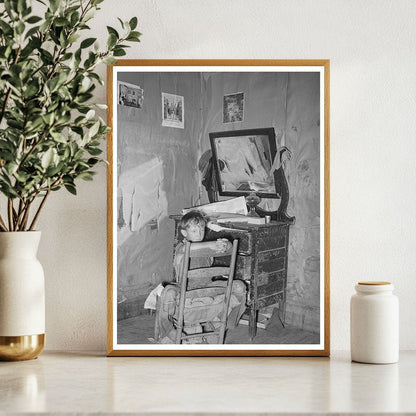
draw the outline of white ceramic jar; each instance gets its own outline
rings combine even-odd
[[[352,296],[350,305],[351,345],[351,360],[364,363],[383,364],[394,363],[398,361],[399,355],[399,308],[398,299],[392,292],[394,288],[390,282],[373,282],[359,282],[355,287],[357,293]]]

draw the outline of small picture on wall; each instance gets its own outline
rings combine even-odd
[[[131,84],[124,82],[118,81],[118,105],[133,107],[138,108],[142,108],[144,99],[144,93],[143,89],[136,85]]]
[[[244,117],[244,93],[236,93],[223,96],[223,123],[228,123],[239,122],[243,121]]]
[[[184,98],[183,96],[166,93],[162,93],[162,126],[178,128],[184,129]]]

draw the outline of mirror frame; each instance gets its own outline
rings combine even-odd
[[[271,160],[271,165],[273,162],[277,153],[276,138],[275,132],[273,127],[266,128],[261,128],[237,130],[217,132],[213,132],[209,134],[213,156],[213,162],[219,195],[224,196],[232,196],[236,197],[241,196],[247,196],[254,190],[244,190],[228,191],[223,189],[221,182],[221,175],[217,150],[216,141],[217,139],[246,136],[268,136]],[[275,192],[275,193],[255,191],[258,196],[262,198],[269,198],[280,199],[280,196]]]

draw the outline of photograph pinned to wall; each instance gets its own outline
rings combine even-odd
[[[239,92],[241,93],[236,93],[232,94],[224,95],[223,100],[223,124],[227,123],[240,122],[244,121],[244,92]]]
[[[184,97],[179,95],[171,94],[162,92],[162,126],[169,127],[179,128],[184,129]]]
[[[122,106],[134,107],[137,108],[142,108],[144,99],[144,91],[140,86],[118,81],[118,104]]]
[[[108,118],[111,129],[108,136],[108,316],[107,355],[112,356],[257,355],[329,356],[329,60],[264,61],[218,61],[120,60],[116,65],[108,67]],[[140,112],[140,120],[127,111],[117,111],[119,82],[145,85],[150,92],[146,99],[146,111]],[[223,124],[224,97],[240,95],[227,93],[240,85],[243,119],[237,126]],[[160,97],[167,124],[182,125],[177,131],[167,130],[160,122]],[[227,99],[230,117],[239,111],[238,99]],[[187,100],[187,122],[185,126],[183,110],[185,96]],[[163,91],[180,91],[181,97]],[[201,268],[194,269],[196,259]]]

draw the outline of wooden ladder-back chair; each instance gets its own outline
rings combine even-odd
[[[179,302],[178,313],[176,317],[176,343],[179,344],[186,340],[199,339],[204,336],[218,336],[218,344],[223,344],[224,342],[228,313],[232,291],[236,260],[237,256],[238,240],[234,239],[231,248],[225,252],[218,253],[211,249],[197,247],[200,243],[194,243],[186,242],[185,249],[185,255],[182,268],[180,284]],[[198,290],[200,295],[204,297],[204,289],[208,296],[215,289],[219,293],[224,293],[224,300],[219,315],[219,321],[215,321],[217,327],[211,326],[211,330],[207,333],[186,334],[184,330],[186,306],[185,303],[188,296],[194,290]],[[229,266],[225,267],[214,266],[195,269],[190,269],[190,263],[192,258],[199,257],[210,257],[214,258],[228,256],[232,255]],[[208,280],[218,276],[222,276],[227,277],[227,282],[225,287],[212,286],[189,290],[189,282],[195,279],[202,278]],[[210,322],[201,317],[197,323],[210,325]]]

